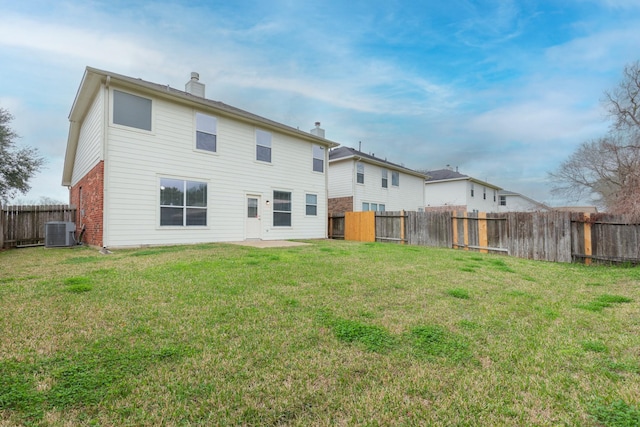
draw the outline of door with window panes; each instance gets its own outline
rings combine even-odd
[[[247,195],[246,200],[246,207],[245,218],[246,222],[245,233],[245,239],[249,240],[254,239],[261,239],[261,234],[260,203],[261,197],[258,195]]]

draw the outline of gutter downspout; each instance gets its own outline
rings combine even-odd
[[[103,198],[102,227],[102,245],[105,249],[108,245],[108,221],[107,223],[108,215],[107,216],[108,209],[108,192],[107,183],[109,182],[108,175],[108,167],[109,163],[107,162],[108,144],[108,129],[110,121],[110,76],[107,74],[105,83],[104,112],[102,144],[103,150],[102,156],[103,166]]]

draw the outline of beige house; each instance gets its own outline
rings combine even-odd
[[[117,247],[251,240],[324,238],[327,234],[328,150],[339,145],[324,138],[319,126],[308,133],[205,97],[205,89],[197,73],[192,73],[184,91],[132,77],[87,67],[69,116],[70,124],[62,182],[69,187],[71,203],[77,206],[76,226],[83,232],[83,242],[96,246]]]

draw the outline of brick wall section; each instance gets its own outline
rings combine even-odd
[[[70,189],[70,204],[77,206],[76,215],[76,239],[78,239],[83,226],[85,227],[85,232],[81,242],[93,246],[103,247],[103,218],[104,196],[104,162],[101,161],[75,185]]]
[[[353,211],[353,196],[348,196],[350,197],[330,198],[328,200],[328,207],[329,215],[338,215]]]

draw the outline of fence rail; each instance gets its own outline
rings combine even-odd
[[[0,249],[19,247],[44,245],[45,237],[45,223],[52,221],[75,221],[76,207],[67,205],[37,205],[15,206],[9,206],[2,206],[0,210]]]
[[[375,212],[375,228],[369,223],[364,227],[362,217],[373,212],[358,212],[330,218],[330,237],[339,236],[348,240],[388,242],[500,253],[522,258],[558,262],[626,262],[636,264],[640,263],[640,225],[625,217],[602,214],[591,215],[557,211],[525,213],[409,212]]]

